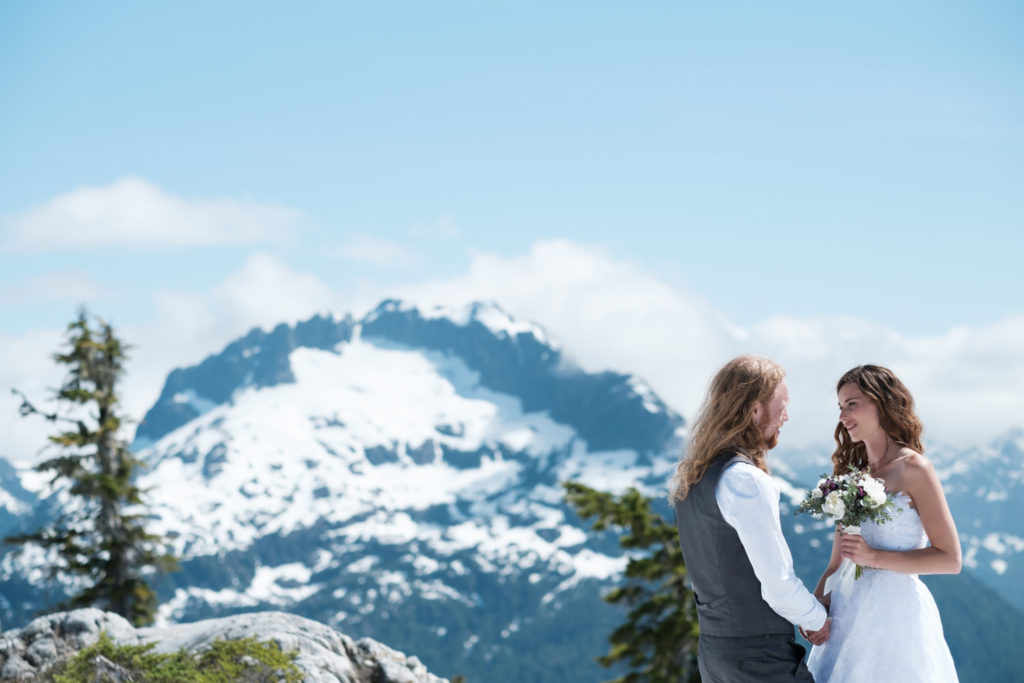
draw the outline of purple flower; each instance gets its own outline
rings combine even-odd
[[[857,497],[862,499],[865,495],[865,491],[862,486],[858,486],[857,489]]]

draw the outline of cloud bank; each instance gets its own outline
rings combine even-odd
[[[125,383],[125,404],[138,419],[156,401],[166,376],[172,369],[198,363],[255,327],[269,330],[281,323],[292,324],[338,308],[338,295],[311,274],[297,272],[273,255],[259,253],[251,255],[240,270],[229,275],[209,291],[201,294],[164,290],[154,293],[154,315],[150,320],[126,327],[121,334],[135,346]]]
[[[835,381],[853,365],[870,362],[887,365],[898,373],[914,393],[926,430],[926,441],[966,446],[984,443],[1011,427],[1024,425],[1024,315],[1014,314],[987,326],[959,327],[938,335],[912,336],[855,317],[768,318],[748,329],[733,325],[695,292],[679,290],[648,274],[643,267],[593,247],[560,240],[537,242],[527,254],[509,257],[474,253],[469,270],[457,277],[396,286],[358,284],[358,291],[337,291],[311,273],[298,271],[277,257],[264,253],[252,254],[240,270],[227,275],[206,293],[161,290],[152,294],[152,317],[119,330],[134,347],[123,391],[124,408],[139,419],[156,399],[170,369],[196,363],[256,326],[269,329],[281,322],[293,323],[327,311],[360,315],[388,295],[424,305],[458,305],[474,300],[494,300],[516,317],[540,323],[561,342],[566,353],[585,369],[632,372],[646,379],[663,398],[688,418],[696,412],[710,378],[722,363],[740,353],[758,353],[775,359],[787,367],[791,418],[784,430],[783,445],[831,449],[831,435],[836,423]],[[6,387],[15,385],[40,400],[60,379],[49,357],[61,341],[60,331],[39,331],[0,339],[0,354],[20,361],[6,364],[0,375],[0,428],[6,436],[0,454],[21,461],[33,456],[45,439],[47,426],[16,418],[16,402]]]
[[[270,329],[282,322],[291,324],[339,308],[337,295],[311,274],[296,272],[274,256],[259,252],[250,256],[243,266],[205,293],[162,290],[152,293],[152,314],[148,319],[116,328],[122,339],[131,345],[121,392],[121,406],[127,416],[138,421],[158,397],[168,373],[175,368],[197,363],[255,327]],[[19,418],[17,411],[19,400],[9,389],[18,388],[40,406],[50,408],[51,390],[61,384],[63,370],[53,362],[51,355],[64,343],[63,330],[36,330],[17,335],[0,335],[0,357],[8,360],[0,366],[0,432],[5,436],[0,446],[0,457],[23,463],[33,461],[54,426],[37,417]],[[127,428],[125,436],[130,439],[134,427]]]
[[[642,267],[592,247],[559,240],[537,242],[528,254],[512,258],[478,253],[465,276],[397,289],[397,295],[422,304],[442,303],[456,305],[472,299],[494,299],[514,315],[536,321],[553,333],[584,368],[630,371],[643,376],[667,401],[686,416],[695,414],[711,376],[727,359],[743,353],[757,353],[774,359],[786,366],[791,398],[791,420],[785,429],[789,443],[829,448],[836,419],[835,381],[848,369],[858,364],[873,363],[890,366],[911,388],[926,426],[926,438],[964,446],[982,442],[1011,427],[1024,424],[1024,315],[1010,316],[985,327],[960,327],[935,336],[910,336],[854,317],[768,318],[747,330],[733,325],[694,292],[680,291],[647,274]]]

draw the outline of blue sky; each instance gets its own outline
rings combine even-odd
[[[676,333],[650,321],[686,309],[798,362],[810,328],[827,340],[828,372],[869,351],[931,382],[951,362],[1024,369],[1024,360],[1005,347],[1021,325],[1024,242],[1024,14],[1020,3],[646,3],[600,2],[255,3],[3,2],[0,13],[0,343],[20,349],[62,327],[82,300],[147,343],[189,347],[178,356],[165,349],[151,359],[137,405],[144,406],[171,365],[192,361],[252,326],[321,309],[354,310],[390,293],[445,296],[475,287],[570,338],[584,360],[659,375],[659,368],[587,344],[590,316],[571,329],[556,329],[564,315],[537,302],[553,294],[516,284],[541,279],[564,295],[566,272],[590,272],[588,291],[622,292],[617,276],[634,285],[635,307],[648,311],[637,337]],[[1019,400],[989,369],[954,383]],[[196,323],[187,344],[168,331],[176,316]],[[281,295],[276,306],[250,300],[265,291]],[[567,299],[563,306],[596,311],[588,302]],[[505,272],[505,289],[483,270]],[[839,353],[849,336],[863,341]],[[878,340],[899,339],[897,352]]]

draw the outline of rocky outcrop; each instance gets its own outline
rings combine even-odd
[[[23,628],[3,633],[0,639],[0,681],[31,680],[56,661],[73,656],[75,652],[95,642],[103,630],[118,644],[156,643],[155,652],[175,652],[183,648],[189,652],[201,652],[217,639],[253,638],[276,641],[284,651],[298,650],[295,664],[304,672],[304,682],[320,683],[445,683],[445,679],[432,675],[416,657],[405,655],[368,638],[354,640],[323,624],[297,616],[280,612],[257,612],[184,624],[136,629],[126,620],[115,614],[89,608],[47,615],[36,619]]]

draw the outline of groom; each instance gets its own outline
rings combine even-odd
[[[702,681],[724,683],[794,681],[814,681],[802,661],[805,651],[794,640],[794,624],[813,645],[827,641],[831,622],[825,610],[794,574],[791,554],[782,533],[779,516],[779,488],[767,472],[766,453],[777,444],[780,426],[787,421],[788,392],[781,366],[760,356],[743,356],[726,363],[714,377],[698,417],[691,428],[687,454],[679,464],[673,482],[672,497],[683,555],[695,594],[700,629],[698,660]]]

